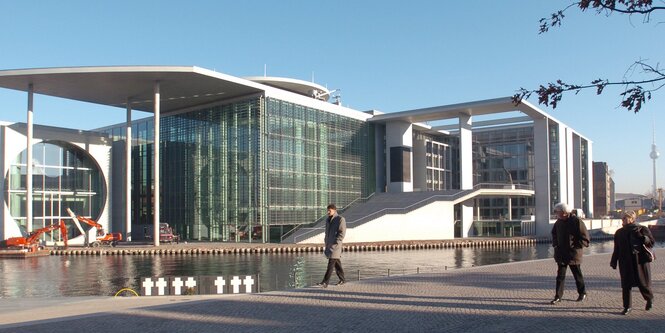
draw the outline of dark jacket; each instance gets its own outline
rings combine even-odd
[[[554,249],[554,258],[557,263],[561,265],[578,265],[582,263],[583,247],[589,247],[590,237],[585,224],[576,215],[569,214],[567,218],[557,220],[552,229],[552,242]]]
[[[650,264],[647,262],[640,263],[639,256],[640,249],[643,244],[650,249],[653,247],[654,239],[649,228],[631,223],[617,230],[614,236],[614,249],[610,264],[614,268],[619,267],[622,288],[628,288],[640,286],[646,287],[650,287]]]
[[[344,217],[335,214],[327,219],[324,240],[325,244],[325,248],[324,253],[327,258],[334,259],[340,259],[342,252],[342,245],[346,230],[346,223]]]

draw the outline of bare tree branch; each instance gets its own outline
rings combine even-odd
[[[659,90],[665,86],[665,72],[641,60],[635,62],[629,67],[624,75],[624,79],[619,81],[610,81],[606,79],[597,79],[583,85],[566,83],[559,79],[555,82],[551,82],[534,90],[520,88],[513,97],[513,102],[518,105],[523,99],[528,98],[533,94],[538,95],[538,103],[556,108],[566,92],[572,92],[576,94],[585,89],[595,88],[597,96],[602,94],[607,86],[624,86],[623,92],[619,94],[622,99],[620,106],[636,113],[640,111],[646,101],[651,99],[652,92]],[[665,7],[653,6],[653,0],[582,0],[572,3],[563,9],[554,13],[548,18],[540,18],[539,34],[545,33],[552,27],[561,26],[566,11],[573,7],[577,7],[583,11],[591,8],[596,10],[597,14],[605,12],[609,15],[613,12],[631,15],[635,14],[643,15],[643,22],[649,22],[651,13],[660,10],[665,10]],[[645,78],[635,80],[629,79],[637,72]],[[645,88],[644,85],[651,85],[651,88]],[[662,82],[660,85],[655,83]]]
[[[604,12],[610,14],[613,12],[624,14],[638,14],[644,16],[644,23],[649,22],[650,14],[658,10],[665,10],[665,7],[659,6],[653,6],[653,0],[580,0],[569,5],[562,10],[552,13],[549,18],[541,18],[539,32],[541,34],[549,31],[549,28],[561,26],[563,18],[565,17],[564,12],[573,7],[578,7],[580,10],[585,11],[590,8],[595,9],[597,14]]]
[[[640,62],[636,62],[631,66],[640,66],[645,74],[656,76],[651,79],[626,81],[609,81],[605,79],[596,79],[585,85],[567,84],[561,80],[545,85],[540,85],[539,89],[529,90],[521,87],[516,94],[512,96],[514,104],[519,104],[523,99],[528,98],[535,93],[538,97],[538,103],[543,105],[550,106],[555,109],[562,98],[564,93],[574,91],[577,95],[582,89],[596,88],[596,95],[602,94],[605,88],[609,86],[625,86],[624,91],[619,95],[623,98],[620,106],[636,113],[640,111],[644,103],[651,99],[652,92],[661,89],[665,84],[665,76],[662,72],[647,64]],[[658,82],[663,82],[663,83],[651,89],[646,89],[641,85],[648,84],[653,84]]]

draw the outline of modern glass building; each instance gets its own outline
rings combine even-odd
[[[243,79],[195,67],[85,67],[77,68],[0,71],[0,87],[37,93],[119,107],[127,112],[127,122],[98,129],[101,146],[108,150],[105,157],[86,158],[68,136],[39,142],[26,131],[20,133],[23,149],[31,144],[36,155],[44,158],[27,164],[25,154],[5,154],[5,186],[2,191],[7,207],[2,224],[5,238],[17,234],[18,225],[30,229],[64,215],[52,213],[45,197],[64,203],[135,240],[155,238],[158,223],[169,223],[184,240],[236,242],[278,242],[321,219],[329,202],[342,208],[356,241],[367,235],[379,240],[451,238],[455,227],[459,238],[485,234],[496,221],[534,222],[533,234],[548,234],[552,204],[562,201],[593,214],[590,181],[591,141],[527,102],[517,105],[505,98],[389,113],[374,111],[361,112],[328,101],[331,92],[316,84],[292,79],[261,77]],[[44,173],[33,172],[32,192],[18,179],[29,178],[27,169],[45,168]],[[132,118],[132,110],[152,112],[155,116],[139,120]],[[475,120],[509,112],[522,113],[520,117]],[[46,186],[35,177],[53,175]],[[28,201],[33,201],[32,212],[22,212]],[[447,125],[429,125],[438,121],[453,121]],[[66,186],[53,192],[55,181]],[[71,169],[76,171],[73,181],[67,178]],[[58,163],[47,162],[54,156],[58,156]]]
[[[171,224],[183,239],[222,241],[252,241],[256,242],[279,241],[281,236],[296,226],[311,223],[326,213],[322,208],[332,201],[343,207],[355,200],[374,192],[373,142],[374,138],[370,123],[274,98],[254,97],[162,117],[160,146],[162,153],[162,221]],[[132,220],[139,232],[134,234],[134,238],[141,238],[142,225],[152,225],[153,212],[152,139],[152,119],[133,121],[132,170]],[[124,141],[123,125],[104,129],[114,141]]]

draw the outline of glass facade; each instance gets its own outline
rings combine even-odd
[[[70,216],[65,209],[69,208],[77,214],[97,220],[104,208],[106,185],[99,167],[89,155],[81,149],[68,143],[57,141],[39,142],[33,145],[33,230],[57,223],[61,220],[70,221]],[[5,177],[6,204],[12,217],[23,230],[27,228],[26,205],[27,151],[23,150],[10,165],[9,171]],[[68,228],[71,237],[78,236],[79,230],[69,223]]]
[[[534,153],[533,149],[534,141],[533,126],[524,127],[493,129],[480,129],[473,132],[473,155],[474,184],[490,183],[494,184],[499,183],[514,185],[520,184],[534,187]],[[533,197],[522,197],[516,198],[499,197],[495,198],[479,198],[477,210],[479,214],[478,219],[496,219],[508,217],[508,204],[507,200],[511,200],[511,216],[518,218],[525,215],[530,215],[534,213],[535,202]]]
[[[267,157],[268,165],[268,189],[270,225],[282,227],[274,227],[274,234],[280,234],[296,225],[310,223],[325,215],[325,207],[330,203],[334,203],[339,207],[344,207],[353,201],[374,192],[374,135],[371,125],[367,122],[270,98],[266,100],[268,123],[267,133],[268,141]]]
[[[218,106],[163,118],[161,131],[162,171],[162,207],[163,221],[171,224],[183,239],[226,241],[246,240],[250,237],[261,242],[266,219],[265,182],[261,180],[265,170],[263,154],[266,136],[261,131],[265,128],[260,99],[241,102]]]
[[[453,157],[453,150],[450,144],[446,142],[446,138],[442,136],[434,136],[420,132],[414,131],[414,142],[425,141],[425,190],[430,191],[447,190],[453,188]],[[418,174],[420,170],[414,170],[414,177]],[[417,158],[414,150],[414,159]],[[414,162],[414,169],[417,167]]]
[[[312,222],[325,214],[325,207],[331,202],[342,208],[357,199],[370,194],[374,188],[374,136],[370,123],[272,98],[256,97],[245,100],[174,115],[163,116],[161,122],[161,222],[168,222],[183,239],[240,242],[277,242],[283,234],[298,225]],[[153,210],[152,199],[154,186],[152,180],[153,137],[152,118],[133,122],[132,177],[132,224],[151,225]],[[115,140],[122,140],[116,128],[107,131]]]

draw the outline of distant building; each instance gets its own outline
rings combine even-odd
[[[617,193],[616,196],[617,197],[616,204],[616,209],[621,211],[632,210],[637,212],[640,214],[652,209],[656,203],[654,199],[650,198],[645,195],[630,193]]]
[[[606,162],[593,162],[593,173],[594,213],[596,217],[600,217],[609,215],[611,211],[615,209],[614,200],[615,202],[614,194],[614,182],[611,176],[609,168]]]

